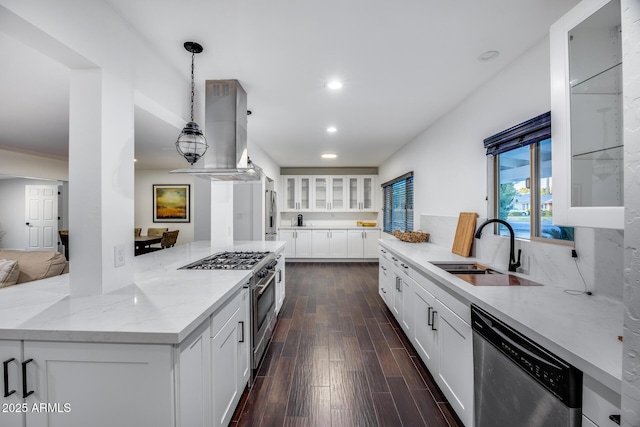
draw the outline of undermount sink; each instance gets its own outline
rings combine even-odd
[[[432,264],[452,274],[482,274],[480,275],[489,274],[502,274],[502,273],[476,263],[434,263]]]

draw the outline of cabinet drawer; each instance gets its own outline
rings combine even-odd
[[[617,427],[620,426],[609,417],[621,414],[620,405],[621,403],[619,395],[594,380],[586,374],[583,379],[583,406],[582,411],[584,416],[599,427]]]
[[[228,302],[222,307],[215,312],[211,318],[211,328],[210,333],[211,338],[215,337],[218,333],[240,308],[241,302],[242,301],[241,294],[241,288],[234,296],[230,298]]]

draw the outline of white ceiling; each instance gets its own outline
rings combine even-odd
[[[481,1],[389,0],[260,1],[196,0],[105,0],[161,54],[189,79],[190,55],[181,45],[190,39],[204,45],[204,52],[196,56],[196,85],[207,79],[239,79],[248,94],[249,116],[248,131],[250,141],[258,145],[281,166],[377,166],[521,54],[545,37],[551,24],[575,4],[578,0],[485,0]],[[68,69],[0,32],[0,52],[4,60],[0,72],[0,146],[61,157],[67,157],[68,121]],[[186,162],[178,156],[173,145],[179,131],[139,108],[135,109],[137,167],[185,168]],[[323,87],[331,78],[344,80],[344,89],[335,93]],[[476,58],[488,49],[501,52],[495,60],[483,62]],[[321,160],[320,153],[337,152],[337,160]],[[339,130],[331,135],[324,130],[331,124]]]

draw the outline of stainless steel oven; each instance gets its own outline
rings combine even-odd
[[[252,317],[253,321],[252,330],[252,368],[257,369],[274,330],[276,318],[275,313],[276,273],[274,269],[275,265],[269,263],[261,270],[254,275],[255,282],[252,293]]]

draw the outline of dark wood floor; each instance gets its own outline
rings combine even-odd
[[[230,426],[364,426],[408,426],[451,427],[462,426],[377,292],[378,286],[378,263],[286,263],[286,297],[273,338],[251,389],[246,389]]]

